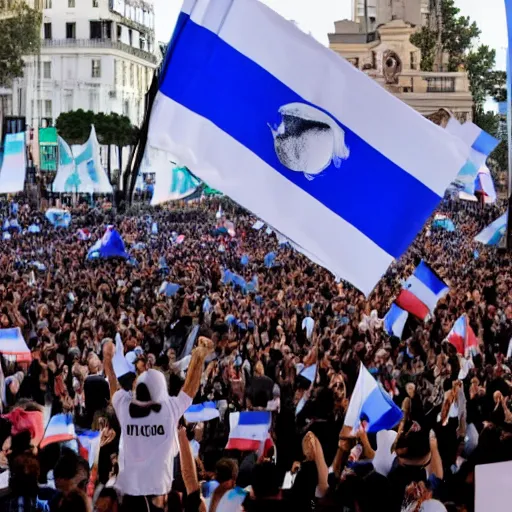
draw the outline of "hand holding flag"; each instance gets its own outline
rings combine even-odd
[[[381,430],[389,430],[395,427],[401,420],[403,416],[402,411],[391,399],[380,386],[363,364],[361,364],[357,381],[349,403],[345,418],[344,424],[357,432],[363,420],[367,423],[366,432],[378,432]]]

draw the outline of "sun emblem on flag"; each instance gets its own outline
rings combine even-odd
[[[291,103],[281,107],[278,112],[281,119],[280,124],[273,126],[269,124],[274,140],[274,145],[277,156],[282,165],[292,171],[302,172],[308,180],[312,180],[328,168],[332,163],[336,168],[340,168],[342,161],[349,157],[350,152],[345,143],[345,132],[331,116],[317,108],[303,103]]]

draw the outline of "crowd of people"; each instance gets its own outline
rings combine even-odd
[[[475,467],[480,465],[512,460],[512,363],[512,260],[508,253],[473,242],[476,233],[500,214],[497,207],[445,200],[438,210],[454,220],[455,233],[431,228],[429,222],[405,255],[391,267],[369,298],[284,244],[279,245],[274,232],[252,227],[256,219],[225,198],[120,216],[113,211],[84,207],[73,210],[70,228],[55,228],[20,198],[2,205],[2,219],[17,219],[16,227],[0,245],[0,329],[20,327],[31,353],[31,363],[2,356],[0,440],[0,511],[121,511],[218,512],[291,510],[298,511],[474,511]],[[401,339],[386,334],[382,320],[407,277],[423,258],[451,287],[427,322],[409,320]],[[366,432],[364,421],[358,430],[344,428],[344,417],[362,363],[403,411],[403,420],[392,430]],[[101,432],[99,456],[92,465],[75,442],[42,443],[33,415],[48,419],[63,413],[72,415],[74,427]],[[232,413],[243,411],[271,411],[270,443],[258,451],[226,450]],[[124,237],[130,260],[87,260],[87,251],[111,224]],[[465,312],[480,344],[478,353],[464,360],[445,339],[457,318]],[[190,405],[213,402],[220,414],[208,421],[190,424],[182,417]],[[119,345],[131,371],[121,376],[114,361]],[[224,280],[226,269],[253,284],[250,288]],[[174,294],[160,293],[163,280],[180,286]],[[226,219],[234,224],[235,233],[217,229]],[[25,232],[34,222],[41,226],[39,234]],[[80,228],[91,233],[90,241],[76,235]],[[304,369],[316,365],[314,376],[306,379]],[[273,264],[265,264],[265,255],[275,253]],[[194,350],[187,345],[194,333]]]

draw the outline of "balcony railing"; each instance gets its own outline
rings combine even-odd
[[[151,53],[139,49],[118,41],[113,41],[110,39],[61,39],[57,40],[53,39],[44,39],[42,42],[42,47],[51,48],[94,48],[113,49],[122,51],[155,64],[157,63],[157,57]]]
[[[433,77],[431,78],[427,78],[428,85],[427,86],[427,92],[432,93],[451,93],[456,92],[455,83],[455,79],[447,77]]]

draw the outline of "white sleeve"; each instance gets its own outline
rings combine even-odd
[[[175,418],[176,424],[179,419],[183,416],[184,412],[191,406],[193,401],[184,391],[180,391],[177,397],[170,397],[169,402],[172,411]]]
[[[122,389],[117,390],[112,397],[112,404],[116,413],[117,418],[121,423],[121,419],[123,416],[123,412],[128,408],[131,401],[131,393],[128,392]]]

